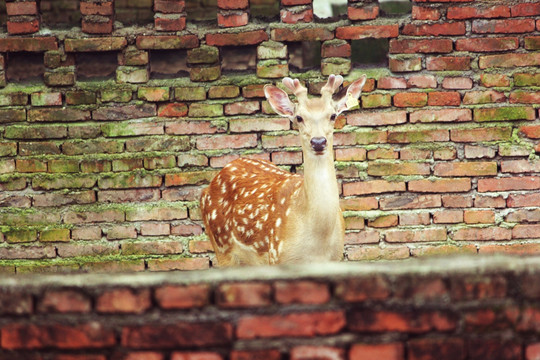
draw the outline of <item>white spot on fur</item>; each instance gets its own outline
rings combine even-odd
[[[281,218],[278,218],[276,221],[276,228],[280,226],[282,221]]]

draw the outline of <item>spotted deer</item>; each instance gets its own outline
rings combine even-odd
[[[333,132],[335,119],[342,112],[358,104],[357,100],[366,79],[365,75],[351,84],[346,91],[340,91],[333,100],[333,95],[343,82],[343,77],[331,75],[322,89],[320,98],[308,98],[306,89],[297,79],[283,78],[283,84],[294,93],[298,102],[292,103],[286,92],[273,85],[265,85],[264,90],[265,96],[276,113],[291,120],[297,126],[300,136],[304,162],[304,176],[287,172],[269,162],[240,158],[226,165],[203,191],[200,204],[205,228],[216,254],[219,266],[317,262],[343,259],[344,221],[340,208],[338,184],[336,178],[333,153]]]

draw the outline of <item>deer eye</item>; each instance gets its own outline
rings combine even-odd
[[[330,117],[330,121],[334,121],[336,118],[336,114],[332,114]]]
[[[300,116],[296,116],[296,121],[299,123],[301,123],[305,120]]]

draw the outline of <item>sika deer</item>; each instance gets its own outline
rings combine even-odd
[[[306,88],[296,79],[284,78],[282,83],[296,95],[298,104],[292,103],[284,91],[272,85],[265,85],[264,92],[271,106],[279,115],[290,118],[297,126],[300,134],[304,161],[304,177],[284,171],[269,162],[241,158],[226,165],[203,192],[201,198],[202,215],[206,231],[214,248],[220,266],[315,262],[343,259],[344,221],[339,204],[339,192],[334,168],[333,145],[334,120],[340,113],[356,105],[366,79],[365,75],[351,84],[344,95],[335,100],[331,97],[343,82],[343,77],[331,75],[322,90],[320,98],[308,98]]]

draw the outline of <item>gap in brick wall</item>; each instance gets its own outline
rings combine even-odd
[[[268,21],[275,18],[279,17],[280,11],[280,2],[275,0],[250,0],[249,4],[250,6],[250,14],[252,18],[264,19]]]
[[[69,0],[41,0],[39,3],[39,7],[43,26],[53,26],[56,28],[80,26],[80,21],[81,17],[79,9],[79,1]]]
[[[154,16],[153,7],[153,0],[114,0],[115,12],[115,19],[126,25],[145,25],[153,23]]]
[[[337,20],[342,17],[347,17],[347,0],[313,0],[313,11],[315,16],[320,19],[324,19],[326,21],[332,21]]]
[[[379,5],[382,15],[387,16],[399,16],[411,13],[412,9],[412,2],[409,0],[392,0],[388,1],[379,1]]]
[[[373,67],[375,66],[380,67],[388,67],[388,59],[389,43],[388,39],[363,39],[361,40],[351,40],[351,61],[353,67],[366,67],[364,66]]]
[[[252,70],[256,70],[257,54],[257,48],[254,46],[250,46],[236,47],[229,46],[220,48],[220,51],[222,60],[221,63],[223,72],[228,72]]]
[[[319,68],[321,63],[321,43],[318,41],[306,41],[304,42],[296,42],[288,43],[289,61],[289,66],[294,69],[301,70],[313,69],[314,68]]]
[[[84,80],[95,79],[110,79],[114,78],[117,67],[117,52],[86,52],[84,53],[76,53],[75,56],[77,73],[77,77]]]
[[[181,76],[189,76],[187,62],[187,50],[154,50],[150,52],[150,77],[153,79],[158,79],[175,78]]]
[[[217,21],[217,0],[186,0],[187,21]]]
[[[0,24],[1,24],[3,28],[7,22],[7,17],[6,2],[4,1],[0,1]],[[5,28],[1,30],[3,31],[7,30]]]
[[[43,54],[30,52],[16,52],[7,54],[6,69],[7,82],[19,83],[23,83],[41,81],[42,83],[45,69],[43,58]]]

